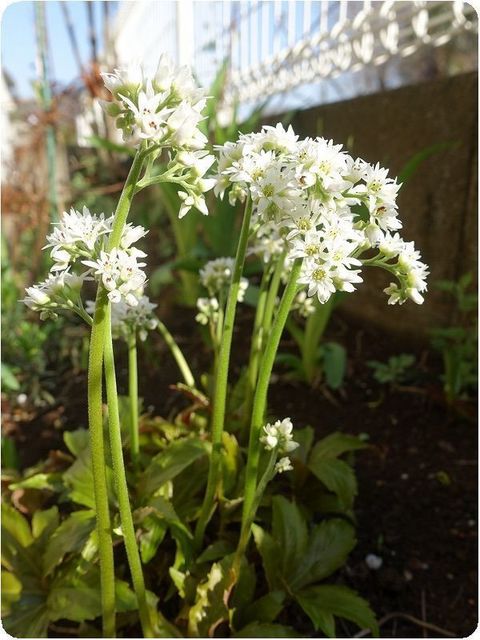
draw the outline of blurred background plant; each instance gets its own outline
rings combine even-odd
[[[473,283],[472,273],[466,273],[457,281],[441,281],[436,283],[436,287],[448,297],[455,301],[455,313],[450,326],[431,329],[431,345],[441,354],[443,363],[443,386],[447,402],[451,404],[458,400],[469,398],[475,395],[478,385],[478,295]]]

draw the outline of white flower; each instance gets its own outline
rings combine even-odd
[[[101,251],[98,261],[83,261],[83,264],[93,269],[95,276],[100,279],[103,285],[108,291],[109,300],[113,303],[118,303],[122,298],[130,305],[135,307],[138,302],[137,297],[135,293],[142,289],[146,280],[146,275],[141,269],[146,263],[138,263],[136,257],[121,249],[114,248],[109,252]]]
[[[195,316],[195,320],[202,325],[206,325],[210,323],[214,324],[218,321],[219,315],[219,304],[217,298],[213,297],[209,298],[198,298],[196,303],[199,313]]]
[[[275,472],[277,473],[281,473],[293,470],[293,467],[289,458],[287,457],[282,457],[275,465]]]
[[[263,427],[264,435],[260,437],[260,441],[264,444],[266,450],[278,449],[280,453],[288,453],[297,448],[300,445],[293,440],[293,425],[289,417],[282,420],[278,420],[272,425],[268,423]]]

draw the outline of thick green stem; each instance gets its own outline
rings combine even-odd
[[[117,391],[112,336],[111,331],[111,308],[108,304],[105,314],[106,320],[106,326],[104,350],[104,361],[108,408],[108,417],[110,445],[122,532],[134,588],[137,598],[142,629],[145,637],[155,637],[146,598],[146,593],[140,557],[135,536],[135,532],[129,498],[123,455]]]
[[[166,326],[158,319],[158,329],[174,358],[186,384],[190,387],[195,387],[195,380],[188,364],[180,348]]]
[[[274,469],[277,458],[277,454],[276,450],[272,450],[265,470],[258,484],[250,510],[248,515],[242,523],[240,538],[235,554],[233,566],[238,571],[241,563],[241,559],[246,549],[250,534],[251,527],[254,521],[255,516],[268,483],[275,475]]]
[[[295,296],[298,288],[297,281],[301,269],[302,259],[297,259],[294,264],[286,287],[281,300],[268,340],[265,346],[260,366],[253,407],[245,480],[244,503],[242,517],[242,532],[249,520],[253,506],[257,485],[258,466],[261,446],[260,439],[267,403],[267,397],[270,378],[281,337]],[[246,535],[248,541],[250,526]]]
[[[266,266],[263,273],[261,282],[254,323],[247,374],[247,380],[246,395],[244,405],[243,427],[246,428],[250,420],[254,393],[255,389],[262,346],[264,338],[264,329],[263,324],[271,274],[271,263],[269,262]]]
[[[103,630],[103,636],[109,638],[115,637],[115,583],[113,550],[104,452],[102,401],[102,368],[104,344],[103,328],[105,320],[106,293],[100,286],[97,293],[96,306],[93,321],[90,342],[88,377],[88,408],[90,431],[90,442],[96,517],[99,552]]]
[[[88,381],[88,408],[92,464],[99,549],[102,605],[103,631],[105,637],[115,637],[115,597],[113,551],[106,479],[103,435],[102,390],[103,356],[107,323],[106,314],[108,299],[103,286],[99,285],[97,295],[90,342]],[[111,249],[118,246],[126,219],[130,208],[136,183],[143,163],[143,156],[140,151],[135,157],[117,206],[108,248]]]
[[[130,449],[132,461],[135,466],[138,462],[139,450],[138,400],[138,380],[137,357],[137,343],[135,330],[129,335],[128,346],[129,380],[130,419]]]
[[[200,515],[195,532],[195,544],[197,549],[201,547],[206,527],[211,516],[214,504],[215,493],[219,483],[222,441],[222,435],[224,426],[230,356],[237,302],[238,297],[248,241],[252,209],[250,197],[246,203],[232,277],[232,281],[229,291],[223,326],[222,338],[215,379],[211,428],[212,447],[206,493],[204,499]]]

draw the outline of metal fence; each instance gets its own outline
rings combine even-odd
[[[371,1],[339,0],[269,1],[252,0],[232,2],[192,2],[192,13],[187,13],[187,20],[193,20],[194,46],[193,64],[203,84],[209,84],[223,60],[228,60],[229,78],[225,99],[227,104],[237,100],[241,103],[257,102],[303,85],[369,67],[381,65],[394,57],[403,58],[411,55],[424,46],[439,47],[446,44],[459,34],[478,31],[476,12],[471,5],[460,0],[448,1]]]

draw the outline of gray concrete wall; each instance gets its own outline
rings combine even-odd
[[[403,337],[424,340],[429,327],[449,324],[453,309],[433,285],[439,279],[455,279],[468,270],[477,271],[477,74],[470,73],[297,112],[292,122],[295,131],[303,137],[321,135],[348,146],[351,153],[373,163],[379,162],[390,169],[392,176],[396,176],[412,156],[423,149],[439,143],[452,142],[455,146],[439,152],[426,159],[401,189],[398,201],[401,218],[404,224],[403,237],[416,242],[430,268],[429,287],[424,305],[418,306],[411,301],[400,307],[387,306],[382,289],[389,283],[388,274],[372,269],[365,271],[365,283],[342,303],[345,312],[363,321],[374,323]]]

